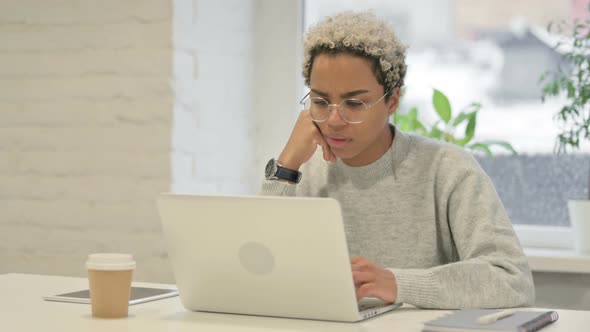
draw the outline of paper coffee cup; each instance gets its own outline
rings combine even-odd
[[[88,271],[90,293],[92,312],[92,317],[109,318],[128,317],[128,308],[131,288],[132,274],[136,264],[131,254],[101,253],[89,255],[85,265]]]

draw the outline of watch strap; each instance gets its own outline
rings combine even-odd
[[[301,172],[289,169],[277,164],[277,173],[276,171],[275,175],[277,178],[286,180],[293,183],[299,183],[301,179],[302,175],[302,173]]]

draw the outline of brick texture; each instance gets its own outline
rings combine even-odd
[[[169,1],[86,1],[64,0],[28,1],[1,1],[0,7],[0,149],[0,272],[22,272],[82,276],[86,273],[83,266],[86,255],[93,252],[130,252],[138,262],[135,280],[173,281],[155,205],[155,194],[171,189],[171,158],[174,93],[172,79],[172,47],[173,3]]]
[[[291,67],[294,25],[279,25],[285,35],[276,30],[276,20],[263,19],[290,13],[297,3],[290,0],[231,0],[227,1],[191,0],[46,0],[0,1],[0,180],[0,273],[15,272],[79,276],[85,275],[84,260],[88,253],[122,251],[134,254],[138,264],[134,280],[161,282],[174,282],[155,204],[156,194],[165,191],[216,194],[252,194],[256,192],[262,172],[260,151],[274,155],[281,151],[269,150],[269,143],[278,141],[266,134],[276,131],[287,137],[295,117],[292,79],[298,71]],[[279,54],[270,32],[285,37]],[[267,42],[255,43],[261,34]],[[254,69],[274,64],[266,70]],[[255,98],[268,103],[255,103]]]

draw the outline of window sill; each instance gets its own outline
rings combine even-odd
[[[570,249],[552,249],[530,248],[525,248],[524,251],[528,259],[529,265],[533,272],[550,272],[573,273],[585,273],[590,274],[590,255],[586,254],[582,254]]]

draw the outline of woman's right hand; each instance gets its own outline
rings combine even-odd
[[[286,145],[278,159],[279,164],[289,169],[297,170],[312,157],[316,150],[318,145],[322,146],[324,160],[332,162],[336,162],[336,157],[327,143],[318,127],[311,118],[308,109],[301,112],[288,141]]]

